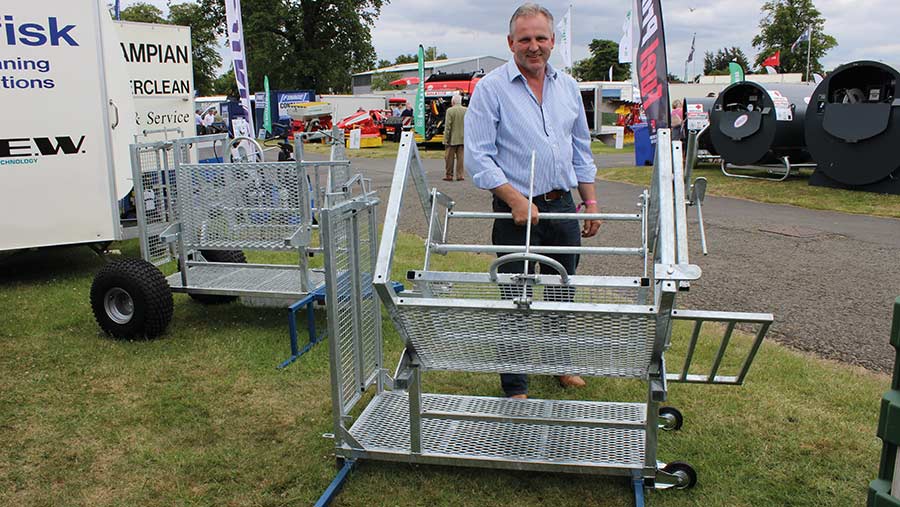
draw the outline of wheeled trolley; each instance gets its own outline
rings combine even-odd
[[[640,213],[584,215],[541,214],[540,220],[587,218],[632,222],[641,231],[639,244],[633,246],[521,247],[449,244],[447,232],[454,221],[510,217],[506,214],[456,211],[452,198],[428,188],[414,142],[406,133],[401,142],[373,283],[406,347],[394,375],[373,370],[379,361],[366,362],[355,359],[361,350],[378,350],[365,337],[342,348],[332,342],[331,366],[333,379],[370,379],[366,382],[333,384],[335,455],[349,463],[362,459],[508,469],[628,476],[633,479],[639,504],[645,488],[688,488],[696,482],[696,471],[685,462],[662,463],[657,460],[658,429],[677,429],[683,421],[679,410],[659,405],[667,399],[668,382],[742,384],[773,318],[771,314],[689,311],[675,308],[676,295],[701,276],[701,269],[688,261],[686,196],[680,143],[671,143],[669,130],[660,130],[652,188],[640,196]],[[423,393],[421,379],[424,372],[436,370],[629,378],[645,382],[647,396],[643,402],[541,400]],[[389,282],[404,188],[412,178],[429,222],[423,269],[409,272],[410,289],[394,294]],[[569,253],[585,255],[632,255],[644,260],[644,272],[632,277],[569,274],[546,253]],[[452,251],[501,252],[486,273],[435,271],[430,264],[431,256]],[[695,323],[681,364],[669,369],[665,361],[676,319]],[[706,322],[724,322],[713,359],[701,371],[696,360],[701,327]],[[733,358],[732,335],[738,323],[754,327],[755,338]],[[503,263],[541,263],[540,274],[497,272]],[[357,419],[349,416],[364,390],[374,384],[377,390]]]
[[[369,181],[354,173],[348,160],[263,162],[242,160],[262,160],[261,151],[253,140],[229,140],[223,135],[132,145],[131,153],[143,259],[124,259],[105,266],[96,277],[90,294],[94,314],[104,331],[117,337],[154,337],[164,331],[172,315],[172,292],[185,293],[203,303],[227,302],[242,296],[282,301],[285,307],[324,286],[325,271],[309,267],[309,255],[322,250],[313,243],[313,231],[319,227],[316,220],[323,209],[360,196],[375,200]],[[292,251],[298,254],[298,265],[247,264],[243,250]],[[223,153],[232,146],[232,162],[196,163],[190,159],[190,145],[201,142],[220,147]],[[156,267],[176,259],[180,270],[166,277]]]

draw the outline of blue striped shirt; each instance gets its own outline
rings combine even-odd
[[[483,189],[493,189],[508,182],[526,197],[529,191],[531,153],[536,150],[534,196],[558,189],[570,190],[580,182],[594,183],[597,170],[590,149],[590,137],[583,105],[577,83],[572,77],[557,71],[547,64],[541,105],[537,100],[514,61],[510,60],[504,65],[493,70],[478,83],[473,93],[465,118],[465,165],[476,186]]]

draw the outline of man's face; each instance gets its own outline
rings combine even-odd
[[[555,42],[555,38],[548,19],[542,14],[520,17],[515,20],[513,34],[508,37],[508,44],[514,56],[514,60],[522,72],[531,76],[537,76],[544,72]]]

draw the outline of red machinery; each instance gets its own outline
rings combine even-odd
[[[330,103],[322,102],[299,102],[286,104],[285,108],[291,119],[291,132],[287,138],[292,140],[295,132],[311,132],[321,130],[331,131],[332,127],[332,118],[333,108]]]

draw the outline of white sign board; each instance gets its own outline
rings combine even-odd
[[[768,92],[774,104],[776,115],[776,121],[792,121],[793,116],[789,100],[785,97],[777,90],[769,90]]]
[[[118,229],[118,216],[113,187],[112,149],[108,140],[117,115],[110,101],[126,88],[115,90],[116,84],[106,82],[104,76],[107,59],[101,57],[101,42],[113,31],[105,3],[95,0],[31,0],[23,2],[4,2],[4,35],[0,39],[0,80],[6,121],[0,122],[0,250],[101,241],[114,239]]]
[[[120,52],[129,74],[128,86],[134,97],[137,140],[143,142],[193,136],[196,131],[193,104],[194,93],[190,28],[180,26],[119,21],[115,23],[120,39]]]
[[[361,129],[354,129],[350,131],[349,142],[349,149],[357,149],[355,150],[361,149]]]
[[[709,124],[709,114],[706,110],[705,112],[703,104],[695,103],[689,103],[685,108],[687,128],[690,131],[699,131],[708,126]]]

